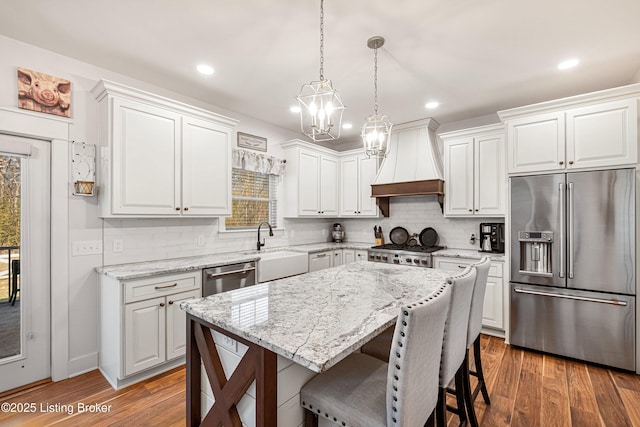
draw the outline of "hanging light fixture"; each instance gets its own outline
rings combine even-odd
[[[382,115],[378,114],[377,90],[377,49],[384,45],[385,39],[380,36],[372,36],[367,42],[367,46],[374,50],[374,112],[366,117],[361,134],[364,145],[365,152],[368,157],[374,157],[381,158],[385,157],[388,151],[390,133],[393,126],[387,115]]]
[[[324,79],[324,28],[323,23],[324,17],[323,0],[320,1],[320,80],[303,85],[297,98],[300,108],[301,128],[303,133],[315,141],[320,141],[333,140],[339,138],[343,111],[345,107],[342,102],[340,94],[332,86],[332,81]]]

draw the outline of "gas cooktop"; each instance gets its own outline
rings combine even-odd
[[[377,250],[394,251],[405,251],[423,253],[430,253],[446,248],[442,246],[431,246],[409,245],[401,245],[390,243],[388,244],[380,245],[371,247],[371,249]]]

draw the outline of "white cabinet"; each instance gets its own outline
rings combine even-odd
[[[504,285],[503,272],[503,263],[494,261],[491,265],[489,272],[485,294],[482,319],[483,326],[503,331],[504,327],[503,289]],[[440,256],[433,256],[434,268],[459,272],[465,269],[469,265],[480,261],[476,259],[444,257]]]
[[[502,126],[493,125],[446,133],[439,135],[443,139],[445,154],[445,200],[444,215],[449,216],[505,216],[505,189],[506,175],[504,163],[504,139]]]
[[[314,253],[309,254],[309,272],[312,272],[332,267],[333,250],[326,251]]]
[[[207,111],[108,81],[101,81],[92,91],[99,101],[100,115],[100,141],[101,151],[99,193],[102,217],[222,216],[231,214],[231,143],[233,127],[236,121]]]
[[[349,264],[354,262],[365,261],[367,260],[367,250],[343,249],[342,254],[343,264]]]
[[[637,150],[638,140],[637,130],[638,122],[638,90],[619,88],[597,93],[594,99],[587,95],[499,112],[501,119],[505,122],[507,131],[507,169],[509,174],[514,174],[634,165],[638,162]]]
[[[340,199],[340,216],[374,217],[378,217],[378,210],[375,198],[371,198],[371,185],[374,181],[377,171],[377,160],[374,158],[368,158],[363,154],[340,157],[340,180],[341,184]]]
[[[336,156],[326,149],[314,148],[295,142],[282,145],[285,150],[285,158],[287,162],[287,168],[284,179],[284,188],[286,200],[284,216],[289,217],[312,216],[323,216],[338,217],[338,161]]]
[[[332,261],[331,266],[334,267],[342,265],[346,262],[344,262],[343,253],[343,249],[332,250]]]
[[[105,276],[101,276],[99,285],[100,299],[100,370],[115,389],[126,386],[163,371],[184,363],[183,357],[186,351],[186,313],[179,308],[181,302],[201,297],[201,269],[193,272],[128,280],[118,280]]]
[[[355,250],[355,262],[364,261],[366,261],[368,258],[368,254],[367,250]]]

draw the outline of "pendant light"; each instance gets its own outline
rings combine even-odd
[[[332,81],[324,79],[324,13],[323,4],[324,0],[320,1],[320,77],[319,81],[312,81],[311,83],[303,85],[297,97],[300,109],[301,128],[303,133],[309,137],[314,141],[322,141],[333,140],[339,138],[343,111],[345,107],[342,102],[340,94],[332,86]]]
[[[380,36],[373,36],[367,42],[367,46],[374,50],[374,112],[365,118],[365,122],[362,128],[362,138],[366,155],[370,158],[372,157],[381,158],[385,157],[388,151],[390,134],[393,126],[387,115],[382,115],[378,114],[377,90],[377,49],[384,45],[385,39]]]

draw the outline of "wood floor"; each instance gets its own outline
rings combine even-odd
[[[602,426],[640,426],[640,377],[633,374],[603,368],[506,346],[501,339],[483,336],[481,342],[484,370],[492,404],[486,407],[480,396],[476,402],[476,411],[482,427],[514,426],[522,427],[573,426],[579,427]],[[114,391],[97,370],[62,382],[45,384],[22,392],[0,397],[0,402],[17,404],[36,403],[36,413],[15,414],[0,412],[0,425],[39,426],[55,425],[68,426],[177,426],[185,424],[185,368],[178,368],[162,375],[119,391]],[[111,405],[110,411],[105,413],[77,413],[78,403]],[[39,410],[40,404],[59,405],[60,410],[44,413]],[[64,411],[62,405],[72,405],[73,414]]]

